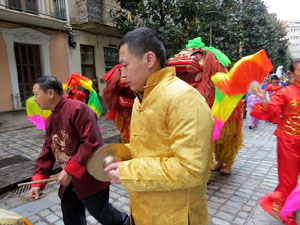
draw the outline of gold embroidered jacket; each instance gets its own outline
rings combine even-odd
[[[147,81],[142,99],[136,98],[134,103],[132,115],[130,141],[128,145],[133,156],[132,160],[121,162],[119,169],[119,178],[122,185],[129,192],[131,214],[136,225],[189,225],[204,225],[208,224],[206,196],[206,184],[209,167],[213,124],[212,114],[204,99],[199,92],[175,76],[175,67],[167,67],[151,75]]]

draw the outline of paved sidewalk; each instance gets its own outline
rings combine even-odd
[[[279,225],[283,223],[276,220],[263,211],[257,203],[258,198],[268,192],[272,192],[277,185],[276,140],[273,135],[276,125],[261,121],[258,128],[250,130],[247,125],[247,118],[244,122],[244,145],[237,157],[231,175],[227,176],[222,175],[218,172],[212,172],[211,181],[208,186],[207,194],[208,204],[208,210],[210,218],[210,225]],[[57,195],[57,190],[58,186],[54,183],[49,183],[44,192],[44,198],[38,201],[32,201],[27,199],[28,192],[17,195],[11,192],[0,195],[0,207],[14,211],[29,219],[35,225],[43,225],[48,224],[55,225],[59,225],[63,224],[61,214],[60,205],[60,201]],[[19,155],[32,161],[37,157],[42,146],[44,131],[38,131],[34,128],[27,128],[22,130],[0,133],[0,160],[13,155]],[[123,211],[129,213],[128,202],[129,204],[128,193],[119,185],[111,185],[110,192],[110,200],[114,206]],[[119,134],[110,121],[105,121],[103,115],[99,122],[104,138],[109,141],[111,136],[115,137]],[[88,225],[98,224],[93,217],[88,216]],[[0,163],[0,174],[2,169]]]

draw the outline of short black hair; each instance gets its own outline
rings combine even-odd
[[[300,63],[300,58],[296,58],[292,60],[290,64],[289,69],[291,72],[294,72],[295,68],[295,65],[298,63]]]
[[[120,43],[119,48],[124,44],[128,44],[128,48],[129,52],[134,54],[136,57],[140,58],[146,53],[150,51],[154,52],[160,64],[161,68],[164,68],[166,65],[166,53],[165,48],[163,44],[159,39],[156,32],[150,28],[142,27],[129,32],[121,39]]]
[[[53,89],[57,94],[61,96],[63,93],[63,89],[62,84],[56,77],[48,75],[44,76],[43,76],[39,78],[38,78],[36,83],[39,84],[41,90],[46,93],[49,89]]]
[[[278,76],[276,75],[272,75],[271,78],[271,80],[279,80]]]

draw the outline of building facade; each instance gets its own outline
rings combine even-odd
[[[0,70],[2,81],[0,84],[0,89],[1,101],[0,110],[18,110],[24,108],[26,99],[31,95],[31,88],[37,78],[45,74],[52,74],[62,78],[69,74],[68,59],[67,30],[66,26],[67,24],[66,5],[64,0],[57,1],[47,0],[33,0],[29,1],[25,0],[0,0],[1,4],[0,13]]]
[[[290,52],[291,52],[292,58],[300,58],[300,21],[287,21],[288,29],[289,48]]]
[[[32,95],[32,86],[39,77],[50,74],[59,78],[62,82],[66,81],[68,76],[73,72],[79,73],[93,80],[99,86],[100,96],[105,85],[102,79],[103,75],[118,62],[118,46],[121,35],[112,27],[114,26],[109,22],[107,10],[115,10],[120,9],[113,0],[0,0],[0,72],[1,76],[0,89],[0,132],[2,127],[7,127],[28,124],[25,111],[25,105],[26,99]]]
[[[73,1],[69,0],[70,12],[70,26],[72,29],[72,38],[74,42],[74,45],[70,52],[71,72],[77,72],[93,80],[98,85],[101,96],[105,85],[104,81],[102,79],[103,75],[118,63],[118,47],[121,36],[115,29],[109,20],[108,11],[111,10],[117,10],[121,8],[112,0],[79,0]]]

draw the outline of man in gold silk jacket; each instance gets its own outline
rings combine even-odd
[[[121,183],[129,193],[130,199],[131,223],[137,225],[208,225],[208,220],[206,196],[206,184],[210,161],[213,121],[210,109],[199,92],[177,77],[174,67],[165,67],[165,48],[152,29],[140,28],[126,34],[122,39],[120,45],[120,56],[119,60],[122,67],[122,75],[128,83],[137,96],[133,105],[129,148],[133,159],[126,161],[109,164],[105,169],[110,176],[112,183]]]

